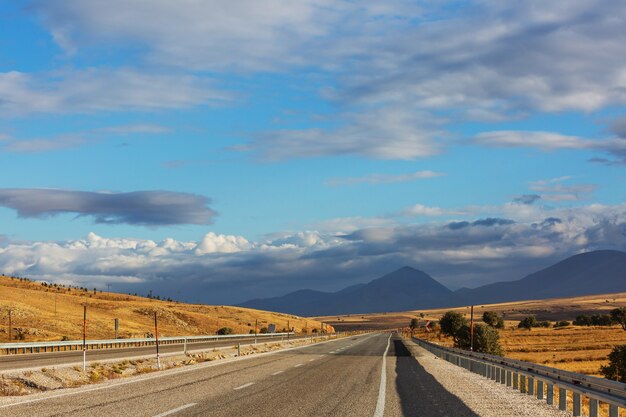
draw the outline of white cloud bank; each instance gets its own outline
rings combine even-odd
[[[548,208],[535,205],[511,203],[500,206],[484,207],[480,211],[492,213],[496,217],[407,225],[391,224],[359,229],[346,233],[317,232],[313,231],[275,235],[255,242],[240,236],[207,233],[198,243],[167,239],[160,241],[124,238],[107,238],[91,234],[84,239],[61,242],[18,243],[5,240],[0,247],[0,271],[5,273],[102,288],[108,283],[116,283],[116,290],[145,293],[151,288],[163,295],[194,301],[232,303],[255,297],[276,295],[303,288],[338,288],[372,278],[404,265],[411,265],[424,270],[451,287],[485,283],[497,280],[518,278],[573,254],[596,249],[626,249],[626,205],[604,206],[595,204],[573,208]]]

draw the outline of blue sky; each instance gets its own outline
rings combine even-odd
[[[89,0],[31,1],[0,2],[0,272],[48,280],[144,293],[149,289],[166,295],[183,280],[193,289],[176,294],[189,301],[231,303],[305,287],[332,290],[373,278],[407,264],[424,270],[451,288],[517,278],[573,254],[596,249],[626,249],[626,60],[624,56],[626,8],[623,2],[515,2],[399,1],[390,3],[310,0],[300,2],[115,0],[105,3]]]

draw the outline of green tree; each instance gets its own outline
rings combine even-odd
[[[624,330],[626,330],[626,307],[620,307],[622,308],[617,308],[613,310],[610,312],[610,316],[612,321],[621,325]]]
[[[439,322],[440,327],[443,334],[451,337],[456,345],[458,342],[458,335],[460,331],[463,326],[467,326],[467,320],[461,313],[452,311],[447,311],[442,317]]]
[[[474,327],[474,333],[473,350],[476,352],[486,353],[501,356],[503,356],[504,352],[499,342],[499,332],[489,325],[475,324]],[[457,347],[468,350],[471,346],[471,332],[469,326],[465,325],[459,330]]]
[[[601,366],[600,371],[606,378],[626,383],[626,345],[619,345],[614,347],[612,351],[608,357],[609,361],[609,365],[605,366]]]
[[[536,326],[537,322],[536,318],[533,316],[528,316],[521,320],[518,325],[518,328],[524,328],[530,330],[531,330],[531,328]]]
[[[221,327],[217,332],[218,335],[226,335],[233,334],[233,329],[229,327]]]
[[[487,311],[483,313],[483,315],[482,320],[488,325],[494,328],[498,328],[499,329],[504,328],[504,321],[502,317],[497,314],[497,312],[493,311]]]

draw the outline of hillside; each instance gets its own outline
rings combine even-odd
[[[25,340],[60,340],[64,337],[71,339],[82,339],[83,305],[87,304],[87,338],[92,339],[103,339],[114,338],[114,319],[119,318],[119,336],[124,338],[141,337],[154,332],[153,314],[156,310],[159,318],[159,334],[163,336],[214,334],[220,327],[231,327],[237,333],[247,333],[254,328],[255,320],[258,319],[259,329],[275,323],[279,330],[290,326],[295,327],[296,331],[318,329],[321,323],[287,314],[282,314],[237,307],[197,305],[163,301],[122,294],[90,291],[73,288],[48,286],[38,283],[0,275],[0,341],[5,342],[8,337],[8,309],[12,310],[12,320],[13,334],[22,333]]]
[[[620,251],[606,250],[600,250],[572,256],[554,265],[515,281],[493,283],[473,289],[465,289],[457,291],[445,305],[453,306],[473,304],[492,303],[522,300],[578,296],[626,291],[626,253]]]
[[[365,284],[355,285],[334,293],[323,292],[310,290],[300,290],[281,297],[251,300],[240,306],[307,315],[361,313],[383,311],[398,311],[408,309],[433,307],[439,305],[439,300],[446,299],[453,293],[425,273],[416,269],[408,267],[403,267],[391,273]]]

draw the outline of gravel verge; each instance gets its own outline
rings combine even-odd
[[[522,393],[488,379],[436,357],[431,353],[418,346],[412,346],[411,350],[419,364],[429,373],[448,391],[457,397],[479,416],[486,417],[571,417],[572,413],[559,410],[555,407],[530,395]]]

